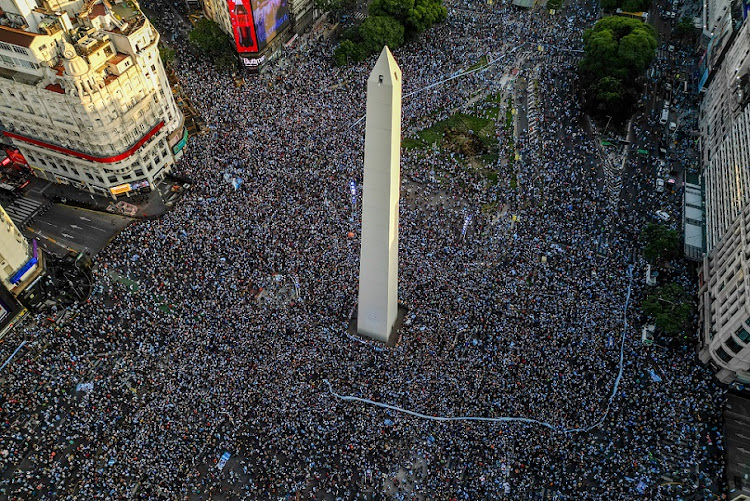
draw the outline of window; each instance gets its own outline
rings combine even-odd
[[[112,176],[108,177],[108,182],[111,183],[116,183],[117,181],[117,180],[116,176]]]
[[[720,347],[716,351],[716,355],[722,360],[727,363],[731,361],[732,360],[732,356],[727,353],[724,349]]]
[[[23,48],[24,47],[13,46],[13,51],[20,54],[28,54],[28,53],[27,49]]]
[[[727,340],[725,344],[727,348],[731,351],[735,353],[737,353],[742,350],[743,346],[742,346],[736,342],[733,336],[730,336]]]
[[[741,326],[735,333],[738,338],[743,342],[746,343],[750,342],[750,333],[749,333],[745,330],[744,326]]]

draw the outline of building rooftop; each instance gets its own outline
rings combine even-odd
[[[0,25],[0,41],[15,45],[29,48],[33,42],[35,37],[42,35],[17,29]]]
[[[45,87],[45,89],[50,91],[55,92],[62,94],[65,94],[65,91],[61,85],[57,84],[50,84]]]

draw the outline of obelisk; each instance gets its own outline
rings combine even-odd
[[[382,51],[368,79],[367,90],[363,188],[362,229],[357,322],[357,330],[359,334],[384,342],[388,341],[398,314],[398,236],[400,180],[401,104],[401,71],[387,46]]]

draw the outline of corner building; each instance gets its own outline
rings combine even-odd
[[[730,44],[721,50],[722,54],[714,57],[716,64],[709,78],[701,108],[702,177],[703,177],[707,251],[699,274],[700,360],[715,369],[718,380],[727,383],[737,382],[750,384],[750,181],[747,170],[750,163],[750,54],[750,27],[746,20],[734,33]]]
[[[133,190],[150,187],[165,176],[181,155],[186,139],[183,116],[176,105],[158,51],[159,35],[141,11],[135,0],[112,3],[106,0],[96,0],[50,3],[46,0],[0,0],[0,130],[22,153],[38,177],[111,197]]]

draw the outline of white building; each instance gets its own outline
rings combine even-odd
[[[43,260],[42,251],[38,249],[35,242],[29,243],[20,232],[2,207],[0,207],[0,283],[15,296],[19,296],[24,289],[40,275],[43,269]],[[0,310],[0,316],[4,313]]]
[[[114,196],[135,189],[150,187],[165,176],[182,153],[186,138],[182,114],[176,106],[158,51],[159,36],[133,0],[110,4],[107,0],[67,1],[37,0],[0,0],[0,125],[4,133],[23,154],[37,176],[100,194]]]
[[[746,109],[747,96],[744,90],[750,65],[750,30],[746,22],[734,35],[732,45],[718,58],[711,54],[718,64],[712,72],[710,81],[703,98],[700,111],[701,149],[707,218],[706,225],[707,249],[709,250],[718,243],[748,201],[748,176],[747,167],[750,163],[750,150],[747,145],[750,110]]]
[[[701,360],[714,366],[718,372],[717,377],[726,383],[735,380],[750,382],[750,306],[748,281],[750,277],[748,262],[750,258],[750,200],[748,172],[750,165],[750,115],[748,79],[750,72],[750,29],[746,22],[736,33],[732,42],[718,59],[701,107],[702,121],[701,140],[703,160],[703,182],[705,202],[706,246],[707,251],[700,274]]]

